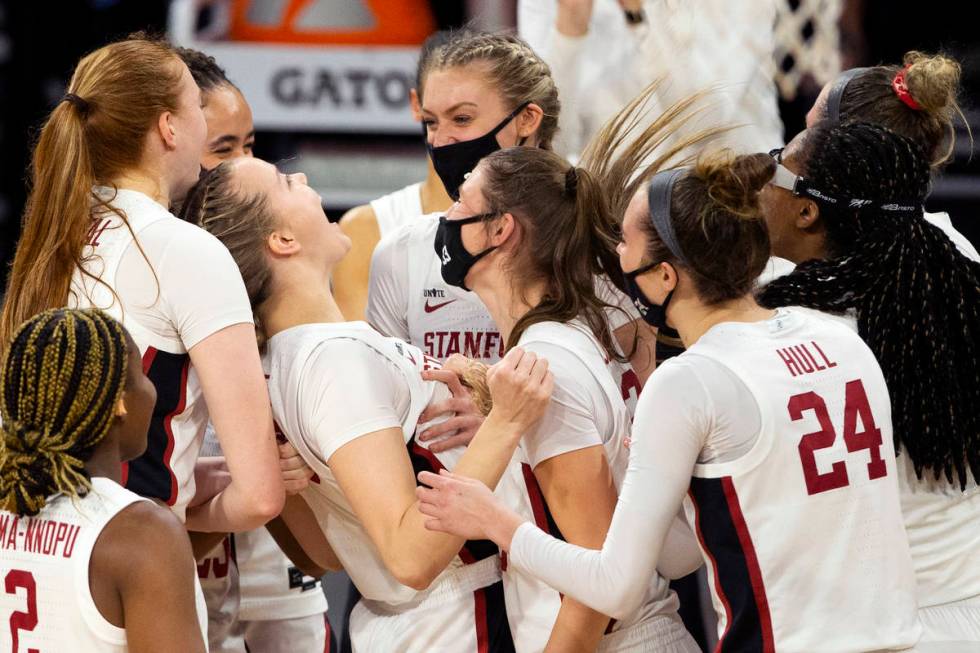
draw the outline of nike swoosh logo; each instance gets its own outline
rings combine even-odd
[[[443,307],[456,301],[456,298],[442,303],[436,304],[430,304],[428,300],[425,302],[424,309],[426,313],[430,313],[440,309]]]

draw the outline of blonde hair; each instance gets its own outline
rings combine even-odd
[[[23,229],[11,268],[0,325],[0,342],[7,342],[17,326],[40,311],[67,304],[72,276],[84,264],[82,253],[94,213],[111,211],[126,218],[91,190],[98,184],[108,184],[111,180],[140,162],[145,136],[160,113],[176,110],[182,64],[169,43],[136,38],[107,45],[82,58],[72,77],[66,98],[53,109],[41,131],[33,153],[31,189],[23,219]]]
[[[539,147],[550,150],[552,141],[557,131],[560,106],[557,87],[552,77],[550,68],[527,43],[515,35],[507,34],[475,33],[465,31],[456,34],[432,53],[425,67],[418,91],[421,98],[426,78],[431,71],[479,64],[493,87],[498,90],[505,103],[512,108],[531,102],[539,106],[545,114],[537,131]]]

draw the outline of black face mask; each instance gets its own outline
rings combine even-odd
[[[657,262],[643,266],[631,272],[623,272],[626,290],[631,300],[645,322],[661,331],[668,336],[677,332],[667,326],[666,312],[674,291],[670,291],[662,304],[655,304],[647,298],[636,282],[636,277],[654,268],[661,264]]]
[[[463,182],[467,173],[474,169],[481,159],[501,148],[495,136],[531,103],[527,102],[518,107],[489,132],[474,139],[453,143],[434,148],[429,142],[427,128],[423,123],[423,133],[427,150],[436,171],[450,197],[454,200],[459,199],[459,189]]]
[[[466,250],[462,240],[461,229],[464,225],[481,221],[495,214],[487,213],[456,220],[448,220],[445,216],[441,217],[434,241],[434,249],[441,262],[441,273],[444,280],[449,285],[469,290],[465,284],[465,278],[473,265],[497,247],[490,247],[476,254],[471,254]]]

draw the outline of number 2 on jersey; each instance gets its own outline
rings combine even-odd
[[[4,580],[5,592],[16,595],[18,587],[26,590],[26,612],[20,611],[13,611],[9,619],[12,648],[11,653],[20,653],[19,644],[19,631],[33,631],[38,622],[35,580],[31,572],[13,569],[7,573]],[[27,653],[38,653],[37,649],[27,649]]]
[[[789,417],[794,421],[802,419],[804,411],[813,410],[821,430],[803,435],[798,446],[808,494],[812,495],[846,486],[850,484],[844,460],[834,462],[830,470],[822,473],[816,468],[815,451],[833,446],[837,436],[823,398],[813,391],[791,396],[788,405]],[[844,420],[843,425],[845,446],[850,454],[867,448],[871,457],[867,467],[870,480],[887,475],[887,466],[881,455],[882,438],[880,429],[876,427],[863,383],[859,379],[847,382],[845,389]],[[863,429],[860,433],[856,430],[859,418]]]

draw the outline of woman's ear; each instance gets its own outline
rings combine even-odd
[[[520,112],[516,118],[517,128],[517,134],[520,139],[528,138],[536,132],[540,126],[543,119],[544,113],[540,106],[532,102]]]
[[[300,251],[301,247],[299,243],[288,230],[278,230],[272,232],[266,239],[267,246],[273,255],[282,257],[294,255]]]
[[[517,228],[517,224],[515,219],[511,213],[505,213],[488,224],[488,246],[499,247],[508,241]]]
[[[800,203],[795,221],[795,225],[798,229],[805,230],[811,230],[818,225],[820,217],[819,205],[812,200],[804,199]]]
[[[658,274],[660,274],[663,282],[667,288],[668,293],[676,289],[679,278],[676,270],[673,265],[665,261],[660,267]]]

